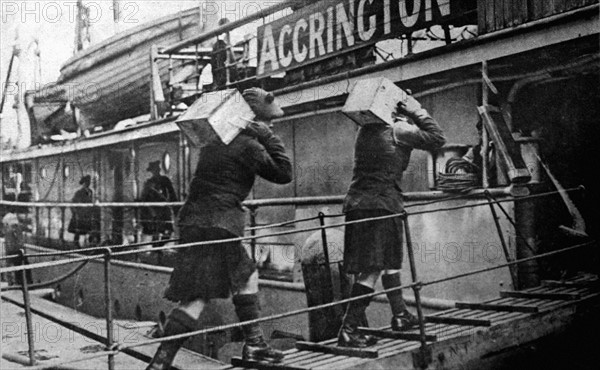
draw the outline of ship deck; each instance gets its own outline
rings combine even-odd
[[[484,368],[483,364],[520,347],[545,337],[563,333],[593,317],[600,307],[599,279],[592,275],[579,275],[571,279],[558,281],[544,281],[541,286],[525,290],[500,292],[500,298],[478,303],[457,303],[457,307],[426,316],[427,351],[422,352],[418,329],[399,333],[391,331],[389,327],[377,329],[363,328],[381,337],[378,344],[367,349],[360,350],[337,347],[335,339],[317,343],[297,341],[296,348],[285,351],[284,361],[278,364],[267,364],[234,358],[231,366],[183,349],[176,358],[174,369],[194,368],[232,370],[253,369],[348,369],[419,368],[425,362],[429,368]],[[65,364],[90,353],[103,351],[106,331],[105,321],[70,309],[32,294],[31,303],[34,325],[41,335],[34,343],[38,366]],[[23,364],[7,361],[7,359],[27,361],[27,345],[22,294],[17,291],[2,292],[3,369],[26,368]],[[143,368],[159,345],[155,343],[129,349],[115,357],[115,369]],[[150,339],[148,335],[151,323],[116,320],[115,341],[122,343],[141,342]],[[105,368],[106,357],[97,357],[59,367],[84,369]],[[15,327],[9,332],[10,324]]]

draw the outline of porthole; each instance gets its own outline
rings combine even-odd
[[[170,154],[167,152],[166,151],[163,155],[162,162],[162,166],[165,172],[168,172],[170,169],[171,162],[170,158]]]
[[[47,171],[46,167],[42,167],[40,171],[41,178],[42,180],[46,180],[47,178]]]
[[[65,165],[63,169],[63,174],[65,179],[69,177],[70,173],[70,167],[67,165]]]

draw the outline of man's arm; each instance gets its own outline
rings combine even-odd
[[[254,162],[256,173],[261,177],[271,182],[281,184],[285,184],[292,181],[292,169],[291,162],[285,151],[284,145],[280,138],[273,134],[271,130],[261,121],[258,125],[254,124],[250,134],[255,137],[261,145],[252,146],[250,156]]]
[[[420,104],[412,97],[408,96],[406,101],[399,103],[398,108],[399,113],[404,114],[414,120],[415,126],[403,121],[394,122],[393,129],[395,141],[399,144],[410,146],[417,149],[428,150],[433,150],[438,149],[445,144],[446,140],[442,130],[436,120],[431,117],[426,110],[422,108]]]

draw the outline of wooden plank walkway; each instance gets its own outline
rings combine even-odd
[[[600,294],[597,289],[597,278],[589,275],[570,279],[564,284],[556,282],[521,291],[525,294],[503,294],[505,297],[474,304],[459,304],[457,308],[447,310],[430,315],[425,326],[426,333],[432,341],[428,342],[431,353],[431,362],[428,368],[462,368],[467,364],[475,362],[485,357],[538,339],[566,328],[581,316],[594,313],[600,305]],[[265,364],[236,360],[230,370],[257,369],[282,370],[393,368],[404,369],[417,368],[415,361],[420,352],[420,342],[413,340],[382,338],[393,337],[390,327],[381,328],[385,333],[376,345],[370,348],[378,353],[378,358],[368,358],[335,354],[336,339],[321,342],[310,350],[303,344],[302,348],[286,351],[284,361],[278,364]],[[418,336],[418,328],[405,332]]]
[[[502,297],[484,302],[472,303],[461,302],[454,308],[429,315],[425,325],[431,361],[428,368],[464,368],[466,364],[472,366],[482,359],[566,329],[578,320],[589,314],[596,314],[600,305],[600,296],[598,278],[589,275],[576,277],[565,282],[554,281],[535,288],[524,290],[519,294],[506,294]],[[401,369],[417,368],[417,359],[421,352],[418,329],[402,332],[402,339],[388,327],[375,329],[383,333],[377,345],[368,349],[377,354],[374,358],[341,352],[334,339],[321,342],[316,346],[305,343],[298,348],[285,351],[284,361],[276,365],[243,361],[239,358],[234,361],[236,366],[228,365],[184,349],[177,355],[174,369],[190,369],[194,368],[228,370],[258,369],[279,370],[396,368]],[[52,363],[74,359],[93,350],[102,351],[106,328],[104,319],[95,318],[32,295],[31,300],[35,325],[53,325],[69,333],[68,338],[77,337],[76,343],[42,343],[36,342],[37,353],[40,359],[39,364]],[[2,292],[3,352],[27,358],[27,343],[25,334],[10,335],[5,327],[6,322],[21,322],[24,327],[21,292]],[[155,344],[132,349],[115,357],[117,369],[143,369],[159,345]],[[146,333],[149,328],[142,323],[115,320],[116,341],[121,342],[143,341],[148,339]],[[106,367],[106,357],[66,365],[66,368],[89,369]],[[2,359],[2,369],[26,368],[20,365]]]

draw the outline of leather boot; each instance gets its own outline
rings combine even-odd
[[[386,293],[389,301],[392,313],[391,327],[393,331],[398,331],[407,330],[418,324],[418,319],[407,310],[402,295],[402,290],[396,290]],[[390,289],[401,286],[400,272],[390,274],[386,274],[382,275],[382,282],[383,288],[387,290]]]
[[[247,360],[262,361],[272,363],[277,363],[283,360],[284,356],[283,352],[272,348],[266,343],[261,335],[260,337],[253,340],[246,339],[243,347],[242,354],[242,359]]]
[[[183,339],[174,340],[161,343],[156,353],[146,370],[166,370],[170,369],[173,361],[178,351],[187,339],[188,338],[181,338]],[[184,312],[178,309],[174,309],[169,316],[168,320],[164,328],[164,337],[181,334],[191,331],[194,329],[193,322],[195,321]]]
[[[284,357],[283,352],[274,349],[265,342],[262,331],[259,324],[250,324],[242,327],[245,343],[242,352],[242,358],[246,360],[262,361],[272,363],[276,363],[282,361]],[[257,319],[259,316],[259,307],[258,296],[255,294],[245,294],[241,295],[233,295],[233,301],[237,316],[241,322]]]
[[[393,315],[391,322],[391,327],[393,331],[400,331],[407,330],[419,324],[419,319],[407,310],[404,310],[401,314]]]
[[[376,344],[378,340],[376,337],[358,332],[358,327],[363,320],[365,311],[370,302],[371,298],[367,298],[360,300],[351,302],[348,304],[338,336],[338,346],[345,347],[364,348]],[[356,297],[374,292],[374,290],[361,284],[355,283],[352,288],[351,297]]]

